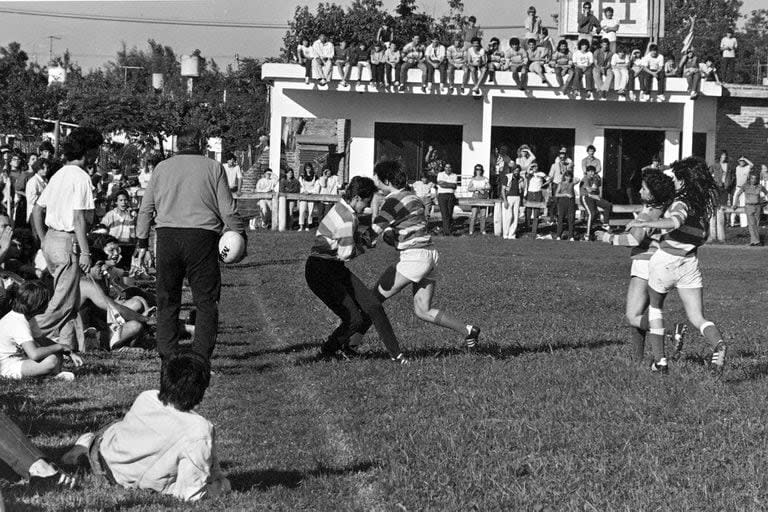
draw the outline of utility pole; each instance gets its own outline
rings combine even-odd
[[[50,63],[53,59],[53,41],[56,40],[61,40],[62,38],[61,36],[53,35],[48,35],[47,37],[49,40],[49,61]]]

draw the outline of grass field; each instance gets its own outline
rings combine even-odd
[[[717,246],[701,250],[707,312],[733,343],[728,368],[718,380],[702,364],[706,349],[698,333],[690,334],[685,356],[663,377],[627,362],[627,329],[621,325],[629,266],[628,251],[600,244],[523,240],[505,241],[492,237],[437,238],[441,257],[436,304],[482,326],[484,347],[479,354],[463,354],[458,336],[415,319],[409,295],[403,294],[385,305],[412,363],[404,368],[391,363],[374,333],[365,340],[366,357],[350,362],[317,360],[317,344],[335,327],[336,319],[304,285],[303,264],[311,239],[310,233],[262,234],[251,236],[248,260],[223,271],[220,336],[213,363],[215,373],[200,412],[216,424],[219,455],[236,491],[224,498],[188,506],[154,494],[99,486],[87,476],[81,490],[37,495],[6,481],[1,483],[9,510],[164,510],[170,508],[208,510],[600,510],[768,510],[766,446],[768,374],[766,250]],[[158,385],[158,364],[153,354],[87,354],[87,362],[74,383],[0,383],[3,407],[48,455],[59,457],[78,435],[120,417],[140,391]],[[387,246],[366,254],[351,265],[369,284],[397,254]],[[681,319],[680,302],[673,296],[668,302],[670,319]]]

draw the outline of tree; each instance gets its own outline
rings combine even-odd
[[[6,133],[23,134],[42,130],[39,126],[30,122],[29,116],[43,117],[51,104],[46,93],[47,83],[47,74],[45,70],[33,64],[29,64],[27,53],[22,50],[20,44],[12,41],[7,47],[0,47],[0,130]]]

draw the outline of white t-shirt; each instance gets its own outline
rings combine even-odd
[[[42,337],[42,334],[34,319],[27,320],[23,314],[11,311],[0,319],[0,362],[10,358],[19,357],[26,358],[22,348],[22,344],[33,341],[35,337]]]
[[[594,63],[594,57],[591,51],[582,52],[581,50],[577,50],[573,52],[572,60],[575,66],[584,68],[589,66]]]
[[[442,187],[438,184],[441,182],[452,183],[457,184],[459,177],[457,173],[451,173],[450,175],[444,172],[439,172],[437,179],[438,182],[437,191],[438,194],[455,194],[455,189]]]
[[[609,18],[603,18],[601,21],[601,35],[610,42],[615,42],[617,39],[617,31],[620,25],[619,21],[615,18],[607,19]],[[609,28],[617,30],[606,31],[605,28]]]
[[[431,197],[434,187],[433,183],[424,183],[421,181],[415,181],[412,186],[414,192],[418,197],[422,198]]]
[[[652,57],[649,53],[641,60],[643,66],[654,72],[664,68],[664,56],[658,53],[656,57]]]
[[[34,205],[37,204],[39,198],[47,183],[44,178],[37,174],[35,174],[27,183],[25,190],[27,199],[27,221],[30,221]]]
[[[228,185],[231,189],[237,187],[238,183],[242,181],[242,172],[240,166],[236,165],[231,167],[227,164],[225,164],[224,169],[227,177]]]
[[[330,175],[332,176],[321,178],[319,179],[320,183],[320,194],[329,194],[333,195],[338,194],[339,185],[339,181],[338,176],[334,175]]]
[[[147,188],[151,179],[152,173],[150,172],[145,172],[143,171],[138,174],[138,179],[140,188],[145,189]]]
[[[55,230],[69,232],[74,232],[74,210],[94,210],[94,200],[91,185],[91,181],[86,171],[75,165],[65,165],[55,173],[42,193],[39,198],[37,204],[46,209],[45,222],[48,227]]]

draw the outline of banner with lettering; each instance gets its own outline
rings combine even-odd
[[[664,9],[664,0],[597,0],[591,3],[591,8],[587,12],[583,7],[585,2],[577,0],[560,0],[559,31],[561,35],[579,35],[579,19],[591,13],[599,22],[604,16],[604,9],[612,6],[614,13],[613,18],[619,22],[618,37],[649,37],[655,40],[663,35]]]

